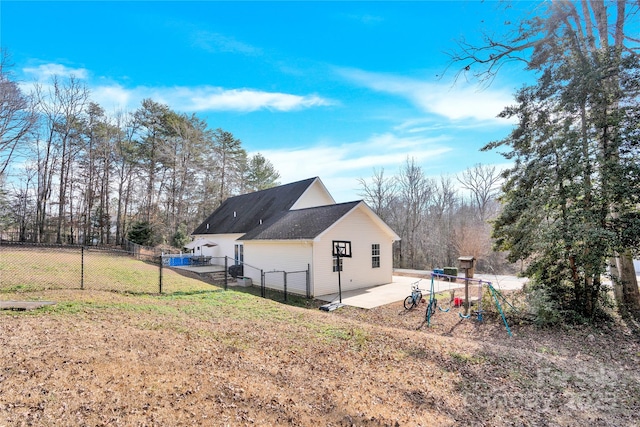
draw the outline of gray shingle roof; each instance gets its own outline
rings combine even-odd
[[[243,241],[250,240],[310,240],[315,238],[360,203],[360,201],[351,202],[282,212],[247,233],[239,239]]]
[[[199,226],[191,233],[197,235],[210,234],[247,233],[260,224],[261,219],[264,224],[275,216],[281,216],[283,212],[287,212],[317,178],[311,178],[305,180],[283,185],[269,189],[229,198],[217,209]]]

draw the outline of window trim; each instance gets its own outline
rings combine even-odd
[[[244,264],[244,249],[243,244],[237,244],[237,242],[234,246],[234,259],[235,265]]]
[[[343,264],[344,258],[340,257],[333,257],[332,266],[332,271],[334,272],[338,272],[337,264],[338,258],[339,260],[339,270],[340,272],[344,271],[344,262]]]
[[[371,256],[372,268],[380,268],[380,255],[381,251],[380,244],[378,243],[373,243],[371,247]]]

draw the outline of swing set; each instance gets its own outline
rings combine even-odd
[[[438,311],[445,312],[449,312],[453,306],[457,307],[464,306],[465,310],[465,314],[458,312],[459,317],[463,319],[468,319],[474,314],[479,322],[483,322],[483,312],[482,305],[483,287],[487,286],[491,297],[502,319],[508,334],[511,338],[512,333],[503,310],[501,302],[509,306],[516,311],[518,310],[510,303],[507,300],[501,292],[493,286],[491,282],[478,279],[468,278],[461,278],[457,276],[452,276],[439,273],[432,273],[431,278],[429,297],[425,314],[425,322],[430,326],[432,316]],[[476,305],[476,310],[473,312],[470,311],[471,304],[468,289],[470,283],[476,283],[478,287],[478,295]],[[451,283],[460,279],[465,281],[465,298],[461,298],[455,297],[455,292],[452,288]],[[438,299],[435,294],[441,294],[448,291],[450,298],[448,307],[444,308],[438,305]],[[443,291],[439,285],[437,292],[435,288],[435,277],[439,279],[446,280],[449,284],[447,291]]]

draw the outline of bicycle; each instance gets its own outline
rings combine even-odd
[[[421,279],[411,284],[411,295],[406,297],[404,301],[404,307],[406,310],[410,310],[419,305],[422,300],[422,291],[419,287],[419,283]]]
[[[432,316],[435,312],[437,307],[437,300],[434,295],[433,293],[432,293],[428,302],[425,314],[425,320],[426,320],[428,324],[430,324],[430,320]],[[440,311],[446,311],[444,310],[440,309],[442,310]]]

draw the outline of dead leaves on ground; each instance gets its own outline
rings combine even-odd
[[[200,312],[194,317],[181,308],[193,303],[145,299],[141,304],[172,304],[176,310],[126,310],[104,301],[89,310],[61,314],[3,315],[0,319],[0,357],[3,361],[0,378],[0,425],[141,425],[362,425],[383,426],[406,425],[538,425],[549,424],[578,425],[600,418],[600,425],[624,425],[639,404],[638,360],[629,360],[629,369],[624,376],[595,370],[604,362],[601,355],[581,349],[539,352],[540,347],[559,347],[548,338],[533,344],[531,336],[509,340],[489,334],[474,340],[474,324],[458,325],[458,337],[442,336],[451,326],[438,316],[433,330],[402,327],[418,320],[421,313],[399,316],[397,306],[371,312],[347,310],[334,314],[288,307],[265,301],[280,312],[278,320]],[[638,354],[637,344],[630,341],[618,344],[631,359]],[[590,393],[588,384],[595,384],[607,393]],[[132,303],[137,297],[107,297]],[[610,403],[618,397],[620,404]]]

